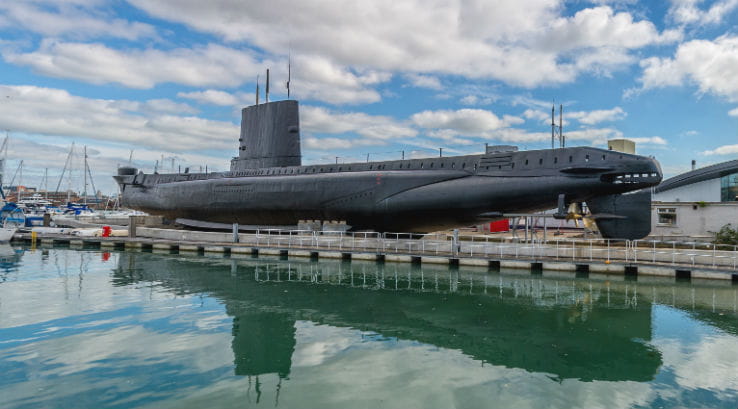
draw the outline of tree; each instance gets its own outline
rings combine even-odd
[[[719,244],[738,245],[738,228],[733,228],[731,224],[726,224],[716,233],[715,244]]]

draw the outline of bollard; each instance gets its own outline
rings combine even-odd
[[[31,239],[32,245],[35,245],[37,240],[37,233],[36,231],[32,231],[31,234]]]
[[[132,238],[136,237],[136,226],[137,216],[129,216],[129,228],[128,235],[131,239]]]

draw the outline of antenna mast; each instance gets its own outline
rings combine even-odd
[[[552,104],[552,109],[551,113],[552,117],[551,128],[551,149],[555,149],[555,135],[556,131],[555,118],[555,106],[556,105]]]
[[[256,99],[256,105],[259,105],[259,98],[260,94],[259,83],[259,76],[257,73],[256,86],[256,96],[255,101]]]
[[[559,129],[560,143],[562,148],[566,147],[565,146],[565,137],[563,131],[563,123],[562,119],[563,115],[563,104],[560,104],[559,117]]]
[[[557,127],[555,120],[555,104],[553,104],[551,114],[552,112],[551,121],[551,148],[554,149],[556,136],[558,136],[559,142],[559,147],[564,149],[565,145],[565,137],[563,133],[563,104],[560,104],[559,113],[559,123]]]
[[[268,68],[266,71],[266,79],[265,94],[265,98],[267,104],[269,101],[269,97],[270,75],[270,71]]]
[[[287,99],[290,99],[290,92],[291,72],[291,56],[288,55],[288,79],[286,83],[287,93]]]

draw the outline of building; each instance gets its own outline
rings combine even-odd
[[[732,160],[690,171],[666,180],[654,189],[652,201],[652,237],[667,240],[711,240],[716,232],[723,226],[730,223],[738,228],[738,160]]]

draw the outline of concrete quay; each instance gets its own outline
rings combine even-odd
[[[738,270],[730,267],[697,265],[682,263],[664,263],[615,259],[605,260],[588,257],[554,257],[544,254],[529,255],[519,251],[516,257],[504,253],[501,258],[497,253],[477,254],[460,252],[443,254],[437,250],[441,243],[424,252],[414,241],[394,246],[383,244],[383,249],[376,243],[365,242],[362,247],[350,246],[334,238],[328,241],[306,237],[287,239],[276,237],[266,240],[239,233],[239,242],[233,243],[234,236],[229,233],[218,233],[139,228],[140,237],[88,237],[42,234],[36,235],[36,242],[32,243],[31,233],[17,233],[13,241],[36,244],[43,246],[66,246],[83,249],[114,249],[132,251],[172,252],[206,254],[223,254],[229,256],[273,256],[289,258],[294,257],[339,260],[363,260],[392,263],[413,263],[484,268],[488,271],[496,271],[500,269],[516,269],[536,274],[543,272],[574,272],[579,276],[586,276],[590,273],[620,275],[635,277],[639,275],[669,277],[682,280],[691,278],[729,280],[738,283]]]

